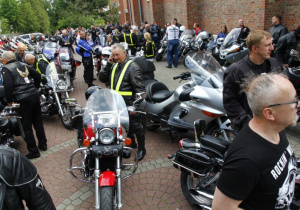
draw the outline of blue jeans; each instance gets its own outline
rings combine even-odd
[[[172,39],[174,40],[169,40],[168,45],[167,52],[168,66],[171,67],[172,67],[173,55],[174,57],[174,66],[177,66],[178,62],[178,58],[179,44],[179,40],[177,39]]]

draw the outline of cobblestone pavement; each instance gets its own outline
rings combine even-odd
[[[181,209],[188,210],[192,208],[186,200],[181,190],[180,183],[180,172],[172,166],[172,162],[165,157],[170,153],[174,154],[179,148],[177,140],[173,142],[167,133],[160,130],[146,133],[146,144],[147,154],[144,159],[139,163],[139,167],[136,174],[122,182],[122,197],[124,205],[122,209]],[[75,179],[71,176],[67,170],[69,166],[69,158],[72,153],[77,147],[75,130],[66,130],[62,125],[58,116],[43,117],[46,134],[48,141],[48,151],[41,153],[41,157],[32,161],[37,167],[41,177],[58,210],[89,209],[94,209],[95,200],[94,195],[94,185],[91,183],[85,183]],[[179,85],[178,81],[173,81],[172,77],[179,74],[187,70],[180,62],[177,68],[168,69],[164,67],[167,65],[166,58],[159,62],[155,62],[156,70],[155,74],[157,79],[166,83],[169,88],[173,90]],[[88,88],[83,79],[83,67],[82,65],[77,68],[77,78],[74,83],[75,92],[70,93],[71,97],[76,98],[79,104],[83,106],[85,105],[84,91]],[[300,146],[298,138],[300,131],[300,126],[287,129],[288,138],[297,156],[300,156]],[[23,154],[27,154],[26,145],[22,139],[16,138],[15,148],[21,151]],[[94,83],[103,87],[103,85],[97,79]]]

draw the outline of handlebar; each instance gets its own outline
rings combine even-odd
[[[184,138],[181,142],[182,149],[183,148],[200,148],[200,143],[192,142],[185,141]]]

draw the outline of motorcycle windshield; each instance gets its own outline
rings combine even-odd
[[[223,77],[224,71],[222,67],[209,52],[203,51],[198,52],[192,53],[187,56],[185,60],[186,67],[190,69],[192,71],[191,76],[192,82],[192,86],[200,85],[203,86],[215,88],[222,88],[223,86]],[[206,83],[202,82],[206,81]]]
[[[232,29],[228,35],[226,37],[223,43],[223,47],[226,47],[230,45],[236,41],[241,30],[240,28],[235,28],[233,29]]]
[[[64,75],[63,74],[58,72],[56,67],[55,62],[50,62],[46,69],[46,77],[48,86],[53,87],[51,88],[55,91],[62,91],[67,90],[70,85],[67,81]]]
[[[84,113],[84,127],[91,123],[93,127],[98,129],[107,128],[119,128],[121,125],[127,132],[129,128],[129,117],[127,108],[124,100],[122,96],[117,92],[113,90],[107,89],[97,89],[89,98],[86,104],[86,107]]]
[[[59,50],[59,58],[62,63],[67,63],[71,62],[71,59],[69,49],[68,47],[61,47]]]
[[[191,30],[187,30],[183,32],[182,33],[180,37],[180,41],[184,41],[182,40],[188,41],[192,39],[194,34],[195,33]]]
[[[57,43],[53,42],[46,42],[44,46],[46,48],[47,48],[54,49],[52,48],[56,49],[57,47]]]

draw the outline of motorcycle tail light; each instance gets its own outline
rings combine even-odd
[[[132,144],[132,139],[128,138],[125,139],[125,144],[128,146]]]
[[[90,140],[88,139],[84,139],[83,141],[83,145],[86,147],[90,146]]]
[[[202,110],[203,114],[204,114],[210,117],[214,118],[218,118],[222,116],[223,115],[216,114],[206,111]]]

